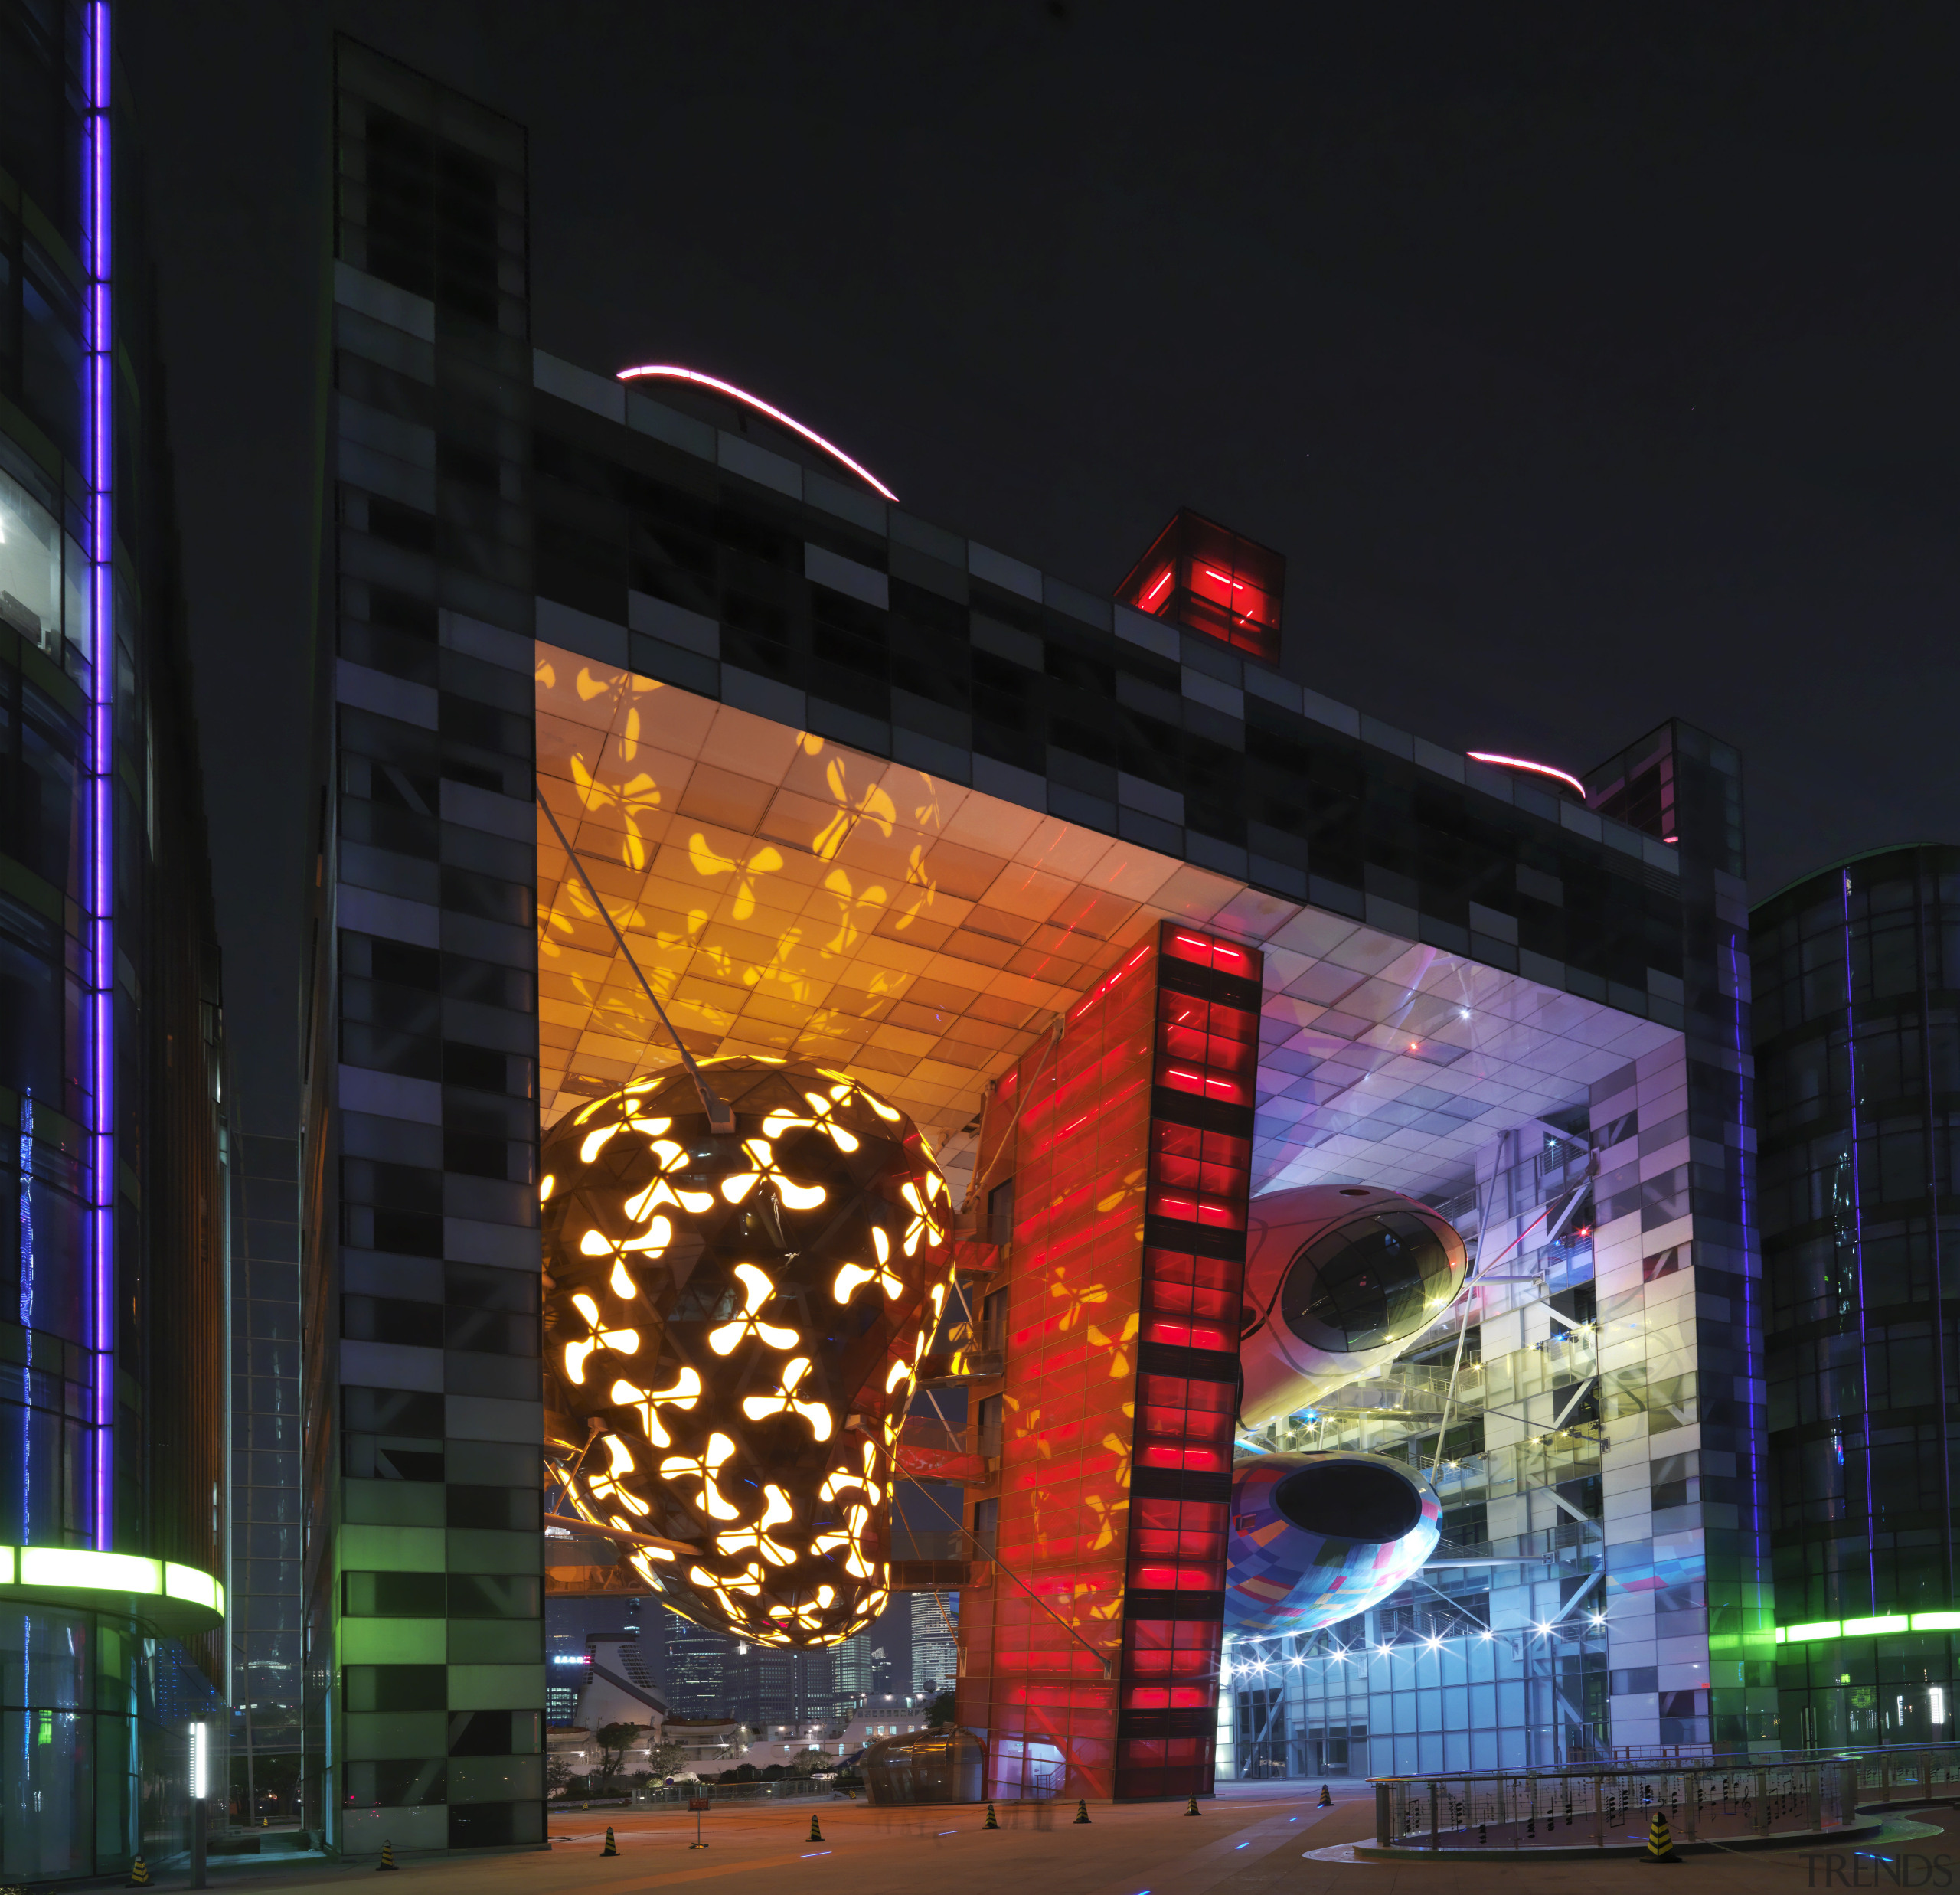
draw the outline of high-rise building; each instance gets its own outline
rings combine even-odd
[[[913,1694],[923,1704],[941,1692],[952,1689],[957,1677],[959,1596],[927,1592],[913,1594],[910,1600],[911,1668]]]
[[[694,1722],[733,1717],[730,1699],[730,1667],[734,1653],[734,1642],[719,1630],[697,1625],[662,1606],[654,1607],[654,1625],[664,1627],[666,1667],[665,1693],[675,1718]]]
[[[192,1789],[221,1796],[227,1676],[226,1132],[221,997],[190,691],[142,154],[115,44],[119,6],[7,2],[0,15],[0,1102],[15,1206],[0,1251],[0,1431],[10,1445],[0,1498],[0,1668],[8,1681],[0,1875],[14,1884],[122,1875],[136,1854],[165,1861],[186,1847]]]
[[[1921,844],[1877,851],[1821,870],[1776,892],[1751,913],[1761,1227],[1767,1306],[1768,1516],[1774,1571],[1781,1733],[1785,1743],[1830,1746],[1946,1742],[1954,1730],[1960,1597],[1955,1580],[1954,1298],[1960,1297],[1960,1212],[1955,1209],[1951,1100],[1960,1072],[1960,848]]]
[[[724,1670],[727,1714],[760,1730],[801,1731],[835,1721],[839,1696],[837,1678],[838,1651],[830,1649],[792,1651],[738,1641]]]
[[[540,1578],[590,1567],[590,1536],[542,1541],[535,1465],[547,1433],[540,1361],[537,1129],[675,1057],[635,966],[694,1055],[758,1054],[852,1073],[910,1116],[986,1211],[962,1259],[978,1331],[970,1457],[941,1429],[921,1469],[963,1459],[978,1544],[959,1603],[961,1721],[985,1734],[996,1791],[1181,1796],[1228,1772],[1526,1766],[1637,1745],[1744,1746],[1775,1729],[1774,1635],[1759,1519],[1762,1328],[1753,1216],[1739,761],[1714,739],[1671,723],[1589,775],[1445,748],[1306,689],[1276,668],[1284,563],[1212,522],[1180,515],[1114,599],[919,518],[841,448],[730,384],[671,364],[594,372],[529,346],[523,134],[468,102],[345,42],[339,58],[331,658],[321,678],[323,845],[312,1004],[305,1237],[313,1450],[309,1605],[315,1816],[345,1851],[541,1838]],[[1223,1635],[1247,1201],[1303,1188],[1412,1197],[1473,1245],[1479,1287],[1361,1398],[1263,1423],[1270,1451],[1367,1447],[1434,1479],[1455,1562],[1328,1639]],[[678,1714],[792,1725],[827,1714],[839,1690],[831,1654],[722,1651],[668,1625],[668,1699]],[[1364,1632],[1391,1652],[1361,1668],[1345,1647]],[[583,1365],[600,1331],[552,1351]],[[1191,1041],[1190,1006],[1222,1023]]]
[[[835,1704],[831,1715],[837,1721],[846,1721],[874,1692],[874,1667],[872,1633],[868,1630],[852,1635],[835,1650],[833,1679]]]

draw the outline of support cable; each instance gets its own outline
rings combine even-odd
[[[1047,1604],[1034,1590],[995,1553],[980,1547],[975,1536],[941,1503],[921,1479],[904,1471],[891,1447],[867,1432],[867,1438],[873,1439],[890,1461],[894,1479],[913,1483],[924,1498],[952,1524],[956,1532],[970,1543],[976,1555],[988,1560],[1023,1590],[1034,1603],[1049,1615],[1062,1629],[1096,1660],[1104,1678],[1112,1676],[1111,1658],[1100,1652]]]
[[[733,1110],[710,1086],[698,1063],[676,1031],[596,887],[580,856],[570,844],[547,798],[541,792],[537,799],[557,838],[668,1035],[694,1084],[713,1134],[732,1136],[737,1129]]]
[[[1050,1032],[1049,1043],[1025,1086],[1018,1089],[1015,1106],[995,1147],[996,1160],[1013,1132],[1024,1106],[1033,1091],[1050,1056],[1058,1047],[1065,1023],[1065,1017],[1058,1015]],[[975,1170],[969,1184],[967,1197],[960,1208],[963,1214],[969,1207],[978,1210],[978,1198],[983,1172],[976,1151]]]

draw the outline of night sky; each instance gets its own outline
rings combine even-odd
[[[140,0],[119,14],[148,142],[234,1060],[255,1129],[289,1129],[300,891],[312,859],[304,779],[325,305],[328,37],[335,24],[526,123],[531,130],[534,341],[590,368],[673,359],[750,386],[841,442],[921,514],[1093,589],[1111,588],[1177,505],[1194,505],[1287,555],[1287,670],[1325,693],[1449,745],[1510,750],[1582,769],[1675,714],[1734,742],[1745,757],[1753,894],[1855,850],[1959,833],[1951,752],[1960,609],[1960,248],[1955,241],[1960,13],[1928,8],[1514,10],[1034,3],[812,7],[286,0]]]

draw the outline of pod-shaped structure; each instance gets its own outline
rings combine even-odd
[[[1455,1227],[1432,1209],[1397,1192],[1374,1188],[1313,1185],[1255,1199],[1250,1208],[1240,1359],[1244,1385],[1240,1414],[1248,1426],[1299,1410],[1393,1355],[1443,1314],[1462,1292],[1468,1280],[1465,1247]]]
[[[572,1510],[596,1525],[644,1537],[623,1543],[649,1588],[686,1617],[758,1643],[801,1648],[832,1645],[867,1625],[888,1597],[885,1557],[897,1433],[951,1282],[948,1191],[938,1166],[910,1119],[845,1074],[739,1056],[706,1063],[711,1082],[736,1115],[733,1136],[713,1134],[692,1081],[681,1070],[632,1083],[560,1121],[541,1145],[547,1422]]]
[[[1268,1454],[1240,1461],[1234,1469],[1225,1615],[1230,1629],[1250,1635],[1311,1632],[1348,1619],[1380,1602],[1413,1577],[1433,1551],[1439,1537],[1440,1506],[1426,1482],[1406,1464],[1367,1452]]]

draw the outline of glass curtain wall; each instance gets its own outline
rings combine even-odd
[[[1920,1743],[1952,1739],[1957,1680],[1953,1630],[1926,1625],[1956,1607],[1954,1492],[1960,1355],[1959,1207],[1953,1201],[1953,1133],[1960,1096],[1960,848],[1916,845],[1879,851],[1818,872],[1773,896],[1753,914],[1765,1269],[1769,1292],[1768,1367],[1770,1485],[1782,1721],[1785,1741],[1815,1745]]]
[[[1444,1540],[1421,1575],[1373,1610],[1317,1633],[1227,1642],[1231,1691],[1220,1724],[1220,1777],[1336,1776],[1544,1764],[1596,1755],[1606,1746],[1609,1663],[1600,1589],[1605,1557],[1589,1131],[1582,1107],[1571,1129],[1508,1135],[1487,1154],[1478,1182],[1438,1205],[1475,1249],[1483,1231],[1493,1233],[1479,1272],[1488,1280],[1464,1310],[1390,1367],[1247,1437],[1279,1452],[1357,1449],[1406,1460],[1431,1482],[1443,1508]]]

